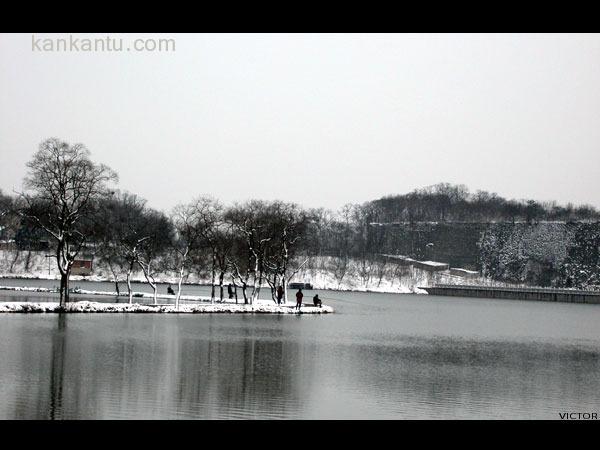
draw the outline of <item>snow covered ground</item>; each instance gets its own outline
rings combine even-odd
[[[253,305],[223,303],[209,304],[180,304],[178,309],[173,305],[158,305],[118,303],[104,303],[85,301],[77,301],[66,304],[66,312],[75,313],[241,313],[286,314],[313,314],[332,313],[333,309],[327,305],[320,308],[312,306],[303,306],[299,312],[292,307],[288,306],[279,306],[262,302],[258,302]],[[62,312],[58,302],[0,302],[0,313],[45,313]]]
[[[329,306],[315,307],[311,304],[303,304],[299,312],[294,309],[295,304],[275,305],[272,300],[258,299],[253,305],[239,304],[229,300],[212,303],[210,297],[192,296],[181,295],[179,309],[173,304],[167,304],[111,303],[83,301],[77,301],[76,296],[71,298],[71,302],[67,304],[67,312],[93,312],[142,313],[146,312],[163,313],[259,313],[282,314],[313,314],[334,313],[333,308]],[[0,302],[0,312],[20,312],[24,313],[47,312],[60,312],[59,302]],[[55,293],[53,289],[43,288],[0,286],[0,290],[35,292],[44,292]],[[73,291],[76,294],[88,295],[117,296],[116,292],[96,291],[78,289]],[[133,297],[153,299],[153,295],[146,293],[135,293]],[[160,299],[176,300],[174,295],[156,295]],[[127,297],[126,293],[121,293],[118,297]],[[187,302],[199,302],[191,304]]]
[[[393,293],[427,293],[419,286],[430,286],[434,284],[496,284],[490,280],[479,277],[468,279],[444,272],[434,272],[421,269],[417,267],[402,265],[391,262],[360,261],[355,259],[344,259],[333,257],[312,257],[290,281],[310,283],[314,289]],[[14,251],[0,250],[0,278],[29,278],[58,280],[60,277],[54,259],[45,257],[45,252],[30,252],[22,251],[18,254]],[[93,275],[87,277],[72,275],[71,280],[105,281],[114,282],[111,272],[99,262],[94,261]],[[155,276],[157,282],[176,284],[177,278],[175,274],[162,273]],[[199,284],[209,284],[210,280],[191,275],[186,283]],[[144,277],[141,271],[132,273],[132,281],[145,283]],[[125,281],[123,276],[120,281]]]
[[[377,292],[386,293],[413,293],[426,294],[426,292],[418,287],[432,286],[436,284],[463,284],[498,285],[503,284],[483,277],[466,277],[452,274],[448,271],[437,271],[425,270],[416,266],[396,263],[390,260],[370,261],[362,261],[355,259],[344,260],[333,257],[315,257],[310,260],[296,275],[292,281],[310,282],[315,289],[325,289],[345,291]]]

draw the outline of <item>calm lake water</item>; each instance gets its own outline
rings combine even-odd
[[[0,419],[262,419],[266,418],[301,419],[434,419],[455,418],[558,419],[558,412],[600,412],[600,306],[414,295],[306,291],[311,296],[316,292],[337,311],[331,315],[206,315],[116,314],[0,314]],[[0,291],[0,301],[54,301],[57,296]],[[3,279],[0,285],[33,285],[51,287],[57,282]],[[111,283],[75,283],[83,288],[115,290]],[[186,287],[185,294],[208,293],[207,287]]]

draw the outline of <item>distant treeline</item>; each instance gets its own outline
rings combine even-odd
[[[371,209],[371,217],[374,222],[412,222],[425,221],[458,222],[495,222],[506,221],[511,222],[524,221],[529,223],[539,221],[595,221],[600,220],[600,211],[590,205],[582,205],[576,206],[571,203],[560,205],[555,201],[545,202],[540,202],[533,200],[522,200],[506,199],[494,193],[480,190],[472,194],[465,185],[454,185],[447,183],[441,183],[400,195],[391,195],[369,202],[364,206]]]

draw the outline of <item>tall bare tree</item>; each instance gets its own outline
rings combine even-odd
[[[172,224],[166,216],[161,212],[151,209],[147,209],[144,214],[141,227],[143,238],[139,240],[136,252],[136,262],[141,268],[147,282],[153,290],[153,296],[154,304],[157,304],[157,287],[155,277],[164,267],[160,267],[161,258],[172,244],[173,236],[173,231]]]
[[[16,238],[20,230],[20,222],[23,220],[15,212],[15,199],[11,196],[3,194],[0,189],[0,240],[4,240],[8,242],[12,241],[15,245],[14,249],[9,249],[9,253],[13,253],[8,271],[12,272],[15,264],[20,256],[19,248],[16,245]],[[29,261],[30,252],[29,250],[26,263]]]
[[[114,196],[101,202],[99,210],[98,230],[99,256],[109,267],[114,277],[118,293],[118,276],[124,273],[128,291],[129,303],[132,303],[133,294],[131,284],[131,276],[139,258],[139,254],[145,241],[151,238],[146,221],[146,201],[134,194],[117,192]]]
[[[178,309],[181,292],[181,286],[184,278],[187,278],[194,266],[193,262],[198,260],[193,257],[201,250],[205,234],[204,225],[202,214],[201,202],[196,201],[189,204],[176,206],[172,212],[172,221],[174,226],[175,236],[172,242],[171,248],[170,263],[171,269],[177,272],[178,280],[178,287],[176,295],[176,306]]]
[[[89,232],[86,226],[86,221],[91,215],[95,201],[108,193],[107,184],[118,180],[117,174],[105,165],[91,162],[89,150],[82,144],[71,145],[56,138],[50,138],[41,143],[38,150],[27,164],[29,171],[24,181],[25,191],[19,196],[24,203],[20,212],[45,231],[54,239],[56,245],[55,254],[58,267],[61,276],[60,291],[60,305],[64,307],[69,298],[69,279],[73,263],[86,242]]]
[[[290,271],[290,265],[300,249],[301,240],[305,237],[308,221],[306,213],[298,204],[275,201],[267,205],[265,218],[271,238],[266,247],[264,266],[268,273],[266,279],[271,288],[272,295],[274,300],[275,290],[280,283],[282,287],[286,304],[288,299],[287,294],[287,284],[292,275]],[[306,263],[306,259],[302,265]]]
[[[193,203],[194,216],[196,221],[196,228],[201,238],[199,246],[201,250],[205,250],[209,255],[210,259],[211,285],[211,302],[214,302],[216,295],[215,293],[216,285],[217,268],[219,267],[219,229],[223,221],[223,206],[219,201],[211,197],[198,197]],[[206,258],[199,255],[192,261],[197,269],[204,270],[206,263]]]
[[[229,259],[234,277],[241,285],[245,303],[253,303],[259,296],[261,285],[264,280],[265,270],[265,256],[268,242],[273,239],[267,218],[268,214],[268,208],[266,202],[257,200],[252,200],[240,205],[236,205],[228,209],[225,215],[226,221],[230,223],[236,232],[233,244],[233,250]],[[252,288],[250,298],[247,293],[248,288]]]

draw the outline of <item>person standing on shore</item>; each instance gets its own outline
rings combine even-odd
[[[277,289],[277,303],[280,304],[282,303],[282,301],[284,294],[283,288],[280,284]]]
[[[296,297],[297,301],[295,309],[300,310],[301,308],[303,296],[302,289],[300,288],[296,294]]]
[[[233,299],[234,293],[233,288],[231,283],[229,283],[228,288],[228,293],[229,299]]]

